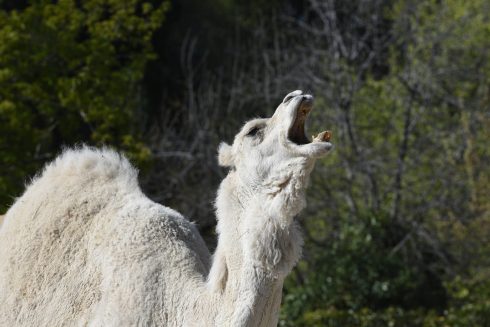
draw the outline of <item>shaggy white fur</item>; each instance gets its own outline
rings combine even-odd
[[[316,158],[327,153],[332,146],[327,140],[316,139],[309,144],[297,144],[292,141],[303,128],[296,126],[301,112],[310,110],[312,97],[296,91],[286,97],[272,118],[254,120],[247,123],[236,137],[232,146],[223,143],[219,150],[219,164],[230,167],[230,172],[219,188],[216,204],[219,236],[217,249],[212,259],[195,226],[175,211],[150,201],[139,189],[136,171],[125,158],[110,150],[98,150],[86,147],[67,151],[46,167],[8,211],[0,231],[0,326],[64,326],[68,325],[101,326],[277,326],[283,280],[299,259],[302,241],[294,217],[305,206],[304,191]]]

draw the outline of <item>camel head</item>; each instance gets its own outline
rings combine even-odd
[[[323,131],[310,140],[305,134],[305,121],[313,106],[313,97],[298,90],[288,94],[270,118],[256,119],[247,122],[236,136],[232,145],[221,143],[219,149],[219,165],[230,167],[232,172],[237,174],[242,185],[246,189],[244,194],[267,194],[266,199],[273,202],[272,208],[291,210],[294,206],[297,212],[304,207],[304,190],[316,159],[327,154],[332,148],[329,131]]]

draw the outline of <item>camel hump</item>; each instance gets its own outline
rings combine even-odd
[[[23,225],[35,223],[47,225],[79,215],[79,219],[86,219],[104,208],[120,206],[127,202],[128,196],[140,198],[143,196],[138,183],[138,172],[124,156],[108,148],[98,149],[86,146],[66,150],[52,162],[46,165],[42,172],[35,177],[29,184],[24,193],[7,212],[3,226],[19,224]]]
[[[75,182],[80,179],[87,181],[113,182],[117,182],[127,186],[137,186],[137,178],[138,172],[130,163],[126,157],[111,149],[106,148],[98,149],[92,147],[84,146],[73,149],[67,149],[51,163],[47,165],[42,173],[39,177],[34,179],[33,184],[39,179],[48,180],[55,183],[59,180],[64,184],[73,180]]]

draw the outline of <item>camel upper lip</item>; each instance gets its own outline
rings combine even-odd
[[[292,142],[298,145],[302,145],[311,143],[311,140],[308,139],[305,134],[305,123],[309,113],[312,109],[313,105],[313,98],[310,96],[302,96],[301,100],[298,104],[295,110],[295,117],[289,128],[288,133],[288,139]]]

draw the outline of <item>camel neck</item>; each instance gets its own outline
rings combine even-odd
[[[213,294],[217,294],[226,308],[226,313],[218,313],[216,320],[216,325],[229,325],[230,320],[234,325],[253,326],[269,326],[277,324],[282,288],[284,279],[299,256],[301,241],[295,224],[286,226],[275,217],[269,217],[259,194],[252,194],[242,187],[238,178],[231,172],[221,184],[216,202],[218,221],[218,244],[208,278],[208,289]]]

